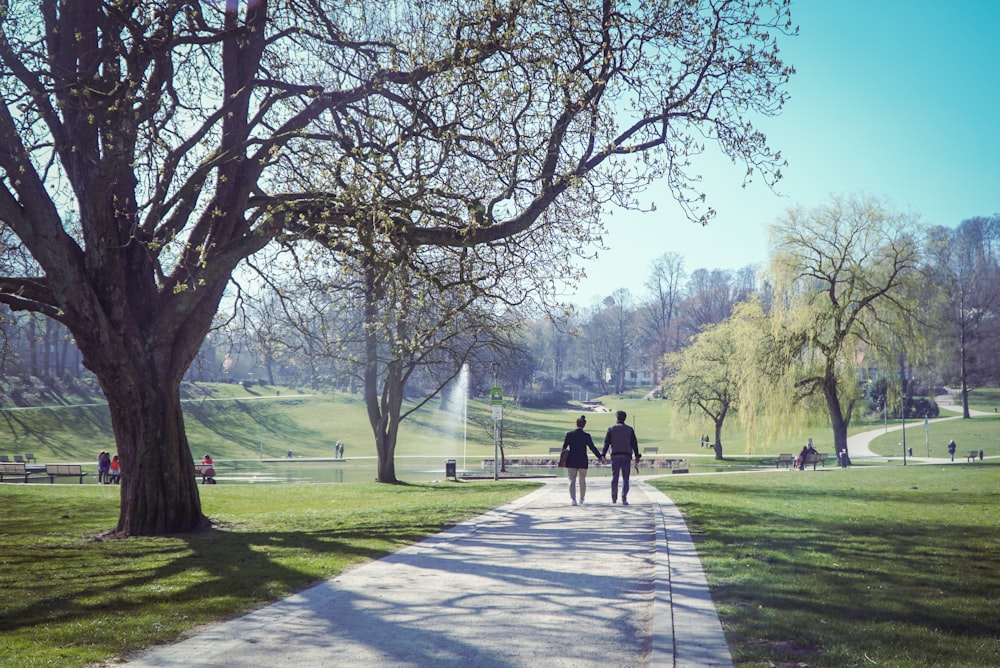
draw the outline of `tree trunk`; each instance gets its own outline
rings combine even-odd
[[[713,447],[715,454],[715,460],[723,460],[723,447],[721,437],[721,433],[723,425],[724,417],[714,420],[715,428],[715,442]]]
[[[824,385],[824,393],[828,406],[834,438],[834,446],[838,462],[849,461],[849,456],[847,444],[848,421],[844,416],[836,385],[836,379],[828,378]]]
[[[125,537],[188,533],[204,525],[193,460],[186,437],[180,397],[181,379],[203,342],[226,284],[226,276],[190,294],[183,293],[173,301],[162,300],[147,282],[134,280],[102,286],[101,292],[81,290],[76,305],[79,315],[67,324],[76,339],[86,366],[97,376],[107,400],[122,470],[121,502],[117,533]],[[99,302],[86,300],[94,293],[107,295],[104,302],[118,306],[108,314]],[[143,275],[140,264],[131,264],[133,276]]]
[[[194,462],[186,437],[179,395],[179,383],[171,383],[162,388],[147,382],[131,383],[128,390],[105,387],[122,468],[121,497],[121,511],[116,532],[126,536],[157,535],[190,532],[204,523],[196,481]]]

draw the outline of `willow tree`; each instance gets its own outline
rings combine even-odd
[[[737,319],[731,318],[707,328],[691,339],[690,344],[678,352],[667,355],[664,359],[666,374],[661,386],[665,396],[689,412],[706,416],[712,421],[714,429],[714,442],[712,446],[717,460],[723,460],[722,431],[727,417],[738,409],[740,394],[739,376],[741,347],[736,338],[742,334]]]
[[[769,316],[773,327],[793,355],[786,372],[791,382],[774,386],[792,389],[791,401],[821,400],[832,427],[834,444],[838,457],[847,456],[847,431],[860,397],[860,374],[884,359],[897,354],[900,340],[907,330],[917,307],[913,297],[920,258],[920,244],[913,216],[896,212],[887,203],[871,197],[835,197],[828,203],[811,209],[793,208],[771,228],[772,250],[769,277],[774,287],[774,302]],[[918,353],[919,339],[908,338],[912,353]]]
[[[118,533],[132,535],[190,531],[203,520],[179,399],[179,384],[212,322],[230,276],[239,264],[293,227],[350,232],[386,219],[409,244],[466,247],[496,243],[552,222],[543,215],[561,197],[638,207],[636,189],[661,176],[688,217],[703,223],[710,218],[689,159],[709,143],[770,183],[779,176],[780,159],[750,118],[779,111],[790,70],[780,59],[776,38],[790,29],[787,0],[604,2],[521,0],[506,2],[400,0],[381,3],[351,0],[330,6],[313,0],[162,0],[154,4],[137,0],[1,0],[0,22],[0,222],[30,259],[26,264],[1,263],[0,302],[58,320],[68,328],[107,397],[123,472]],[[448,170],[421,171],[422,182],[372,201],[359,186],[371,164],[421,165],[431,151],[445,157]],[[324,152],[341,167],[344,179],[290,185],[301,152]]]

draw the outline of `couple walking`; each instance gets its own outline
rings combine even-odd
[[[611,489],[612,503],[617,503],[619,482],[622,478],[621,496],[623,505],[628,505],[629,480],[631,463],[633,452],[637,461],[641,458],[638,450],[637,439],[633,428],[625,424],[626,412],[619,409],[616,413],[616,424],[608,428],[605,438],[603,451],[598,451],[589,433],[585,432],[586,416],[580,416],[576,422],[577,429],[566,434],[563,445],[563,450],[570,449],[566,465],[568,476],[570,497],[573,505],[577,505],[576,484],[579,478],[579,504],[585,503],[586,485],[586,477],[589,464],[588,447],[601,463],[605,463],[607,452],[611,451],[612,474]]]

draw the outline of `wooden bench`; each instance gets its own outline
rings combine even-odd
[[[979,460],[981,451],[977,450],[969,450],[967,457],[967,462],[973,462]]]
[[[4,463],[0,462],[0,482],[4,482],[7,479],[14,479],[27,483],[32,472],[27,471],[24,463]]]
[[[828,458],[828,453],[812,453],[806,455],[803,464],[803,469],[811,463],[815,471],[817,464],[822,464],[825,468],[825,464]]]
[[[60,477],[78,477],[80,485],[85,477],[89,473],[82,471],[82,466],[78,464],[46,464],[45,469],[45,475],[49,475],[50,483],[54,483],[55,478]]]
[[[774,463],[776,468],[781,467],[790,468],[794,462],[795,456],[790,453],[783,453],[778,456]]]

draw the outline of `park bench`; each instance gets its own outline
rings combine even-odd
[[[10,463],[11,460],[10,460],[9,456],[5,455],[0,455],[0,463]]]
[[[788,468],[793,464],[795,458],[793,454],[789,453],[784,453],[779,455],[775,462],[775,467],[777,468],[781,467]]]
[[[969,450],[967,457],[967,462],[973,462],[979,460],[980,456],[980,450]]]
[[[15,479],[27,483],[28,479],[32,472],[28,471],[24,463],[7,463],[0,462],[0,482],[3,482],[7,479]]]
[[[33,463],[37,463],[37,461],[35,455],[31,453],[27,453],[24,455],[24,459]]]
[[[826,460],[828,459],[828,453],[811,453],[806,455],[803,465],[803,469],[811,463],[815,471],[817,464],[821,464],[825,467]]]
[[[83,471],[81,465],[77,464],[45,464],[45,475],[49,475],[50,483],[54,483],[55,478],[60,477],[78,477],[80,485],[82,484],[84,476],[89,474]]]

